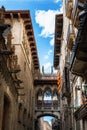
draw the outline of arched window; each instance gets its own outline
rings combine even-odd
[[[44,99],[43,97],[44,101],[48,100],[52,100],[52,93],[50,89],[51,88],[47,88],[44,92]]]
[[[51,109],[52,101],[52,93],[50,88],[46,88],[44,92],[43,99],[43,104],[45,109],[49,109],[47,108]]]
[[[53,91],[53,100],[58,100],[58,93],[56,89]]]
[[[42,101],[42,96],[43,98],[42,92],[41,88],[40,90],[39,88],[37,95],[37,100]]]

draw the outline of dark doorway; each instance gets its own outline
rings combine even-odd
[[[10,102],[6,96],[4,96],[3,110],[2,123],[2,129],[0,130],[5,130],[9,128],[9,114],[10,106]]]

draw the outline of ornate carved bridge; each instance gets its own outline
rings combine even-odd
[[[42,74],[38,77],[36,77],[34,82],[35,88],[35,119],[36,119],[43,116],[49,115],[57,118],[60,119],[60,117],[59,110],[60,112],[59,103],[60,105],[58,92],[57,85],[57,75],[53,74]]]

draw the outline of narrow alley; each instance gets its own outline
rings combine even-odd
[[[31,16],[31,11],[26,9],[21,10],[13,9],[15,10],[10,9],[10,10],[6,9],[4,5],[0,8],[0,130],[87,130],[87,0],[62,0],[62,6],[63,12],[58,12],[55,16],[54,39],[53,37],[54,42],[54,46],[53,59],[53,65],[51,66],[50,73],[46,72],[44,64],[42,67],[40,64],[40,60],[38,55],[39,51],[38,52],[37,44],[35,38],[35,29],[33,25],[34,20]],[[50,49],[48,56],[53,52]],[[60,1],[55,1],[55,3],[60,2]],[[44,48],[46,49],[44,43]],[[49,57],[46,56],[45,59]]]

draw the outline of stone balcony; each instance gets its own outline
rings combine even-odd
[[[58,101],[54,100],[54,101],[47,100],[43,101],[40,101],[38,100],[36,105],[35,108],[36,111],[59,111],[59,106]]]

